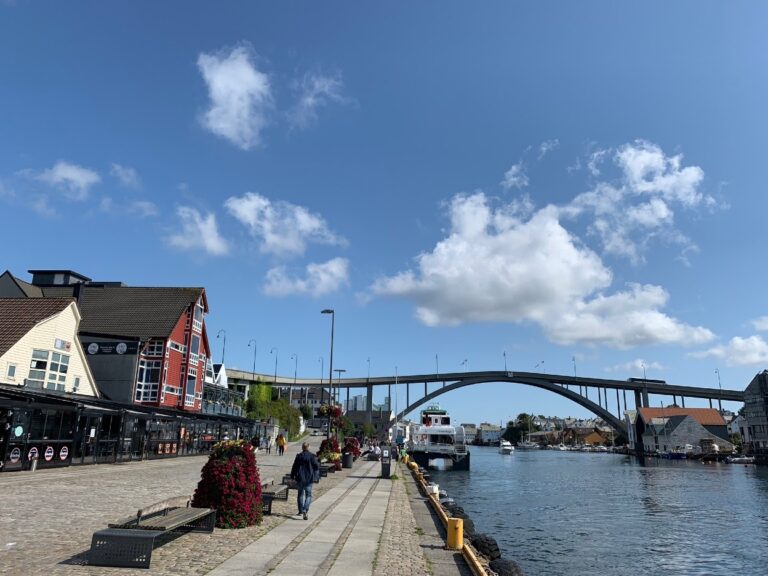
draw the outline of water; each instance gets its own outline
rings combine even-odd
[[[498,542],[504,557],[518,562],[528,576],[607,575],[611,576],[664,575],[768,575],[768,467],[700,463],[696,461],[650,461],[643,467],[629,457],[611,454],[564,452],[539,450],[500,455],[497,448],[473,447],[470,472],[432,472],[432,478],[469,513],[478,531],[492,535]]]

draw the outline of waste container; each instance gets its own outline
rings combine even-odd
[[[381,478],[390,478],[391,470],[391,453],[390,448],[386,447],[382,448],[381,457]]]
[[[354,457],[353,453],[349,452],[348,453],[344,453],[342,456],[342,468],[351,468],[353,467]]]

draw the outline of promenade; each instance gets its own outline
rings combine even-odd
[[[452,561],[453,554],[440,549],[431,530],[419,526],[410,501],[416,498],[409,473],[395,464],[392,472],[401,475],[401,480],[380,479],[380,463],[357,461],[353,468],[330,474],[316,486],[308,521],[296,515],[295,491],[291,491],[288,501],[274,501],[272,516],[265,516],[261,525],[239,530],[216,529],[213,534],[189,533],[154,550],[150,570],[96,567],[86,565],[92,532],[106,527],[107,523],[134,513],[138,508],[170,497],[193,493],[207,457],[187,457],[167,460],[0,474],[0,489],[7,503],[0,512],[0,575],[95,576],[103,574],[200,575],[310,574],[335,575],[433,574],[437,576],[467,573]],[[289,471],[300,444],[291,444],[284,456],[256,454],[261,476],[279,481]],[[447,560],[443,564],[439,559],[442,554]]]

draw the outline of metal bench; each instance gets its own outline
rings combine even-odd
[[[189,497],[177,497],[160,502],[139,510],[136,515],[117,522],[108,524],[108,528],[94,533],[89,554],[89,565],[149,568],[153,549],[164,542],[162,536],[193,531],[213,533],[216,514],[215,510],[204,508],[194,508],[190,506],[191,501]]]
[[[272,504],[274,500],[280,500],[287,501],[289,488],[287,485],[279,485],[277,486],[271,486],[262,490],[262,509],[264,515],[272,515]]]

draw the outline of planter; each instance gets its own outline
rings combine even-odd
[[[349,452],[350,453],[344,453],[342,457],[342,467],[345,468],[351,468],[353,467],[354,457],[353,453]]]

